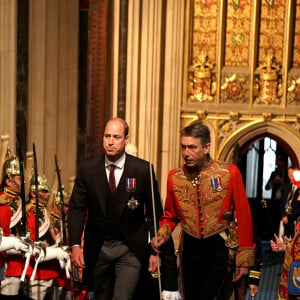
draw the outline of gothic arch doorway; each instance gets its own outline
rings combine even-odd
[[[265,136],[269,136],[278,142],[281,146],[288,154],[291,157],[293,165],[299,166],[300,156],[300,136],[288,126],[282,123],[269,122],[261,121],[255,121],[242,127],[232,135],[222,147],[219,151],[218,159],[226,161],[230,161],[237,164],[238,162],[239,153],[245,146],[250,145],[255,141]]]
[[[273,236],[271,227],[273,215],[273,212],[270,212],[270,198],[266,197],[265,192],[265,186],[271,171],[274,171],[276,164],[276,155],[280,153],[286,156],[287,166],[299,167],[299,157],[300,141],[299,136],[288,127],[281,124],[277,124],[272,122],[256,122],[247,126],[235,134],[227,143],[220,152],[219,159],[230,161],[238,165],[241,171],[243,177],[257,232],[264,239],[269,240]],[[255,159],[251,161],[249,154],[250,150],[255,153]],[[265,155],[271,149],[274,155]],[[269,174],[266,171],[266,165],[270,167]]]

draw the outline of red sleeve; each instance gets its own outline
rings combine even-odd
[[[10,221],[12,214],[11,210],[10,209],[8,204],[2,204],[4,205],[0,205],[0,221],[1,227],[3,231],[4,236],[9,236],[10,234]]]
[[[164,209],[164,214],[160,219],[159,226],[160,224],[159,235],[164,235],[167,239],[171,233],[179,222],[182,221],[182,215],[178,212],[179,208],[174,195],[172,178],[173,172],[174,171],[170,171],[168,176],[167,185],[167,194]]]
[[[251,212],[248,200],[244,186],[241,174],[238,168],[234,165],[230,165],[230,169],[232,176],[232,180],[231,185],[233,189],[232,197],[234,202],[236,216],[238,228],[238,232],[239,246],[240,248],[245,247],[253,247],[253,228]]]

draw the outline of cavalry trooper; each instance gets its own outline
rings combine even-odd
[[[70,195],[68,191],[62,186],[63,197],[61,198],[59,189],[55,192],[51,198],[48,203],[48,209],[50,216],[51,227],[51,231],[52,235],[56,241],[56,245],[61,247],[64,249],[68,249],[68,240],[67,233],[65,229],[67,225],[66,215],[67,211],[68,203]],[[52,298],[55,299],[72,299],[72,284],[71,280],[68,276],[66,270],[59,268],[59,276],[54,280]],[[65,211],[63,216],[62,208]],[[63,199],[63,207],[61,202]],[[66,235],[64,238],[64,234]]]
[[[50,221],[49,214],[46,207],[50,194],[50,190],[48,182],[44,174],[40,173],[37,181],[38,183],[36,191],[35,178],[33,175],[30,181],[30,187],[29,200],[26,206],[27,218],[27,231],[30,232],[30,238],[33,242],[32,252],[30,256],[30,264],[27,266],[25,258],[21,255],[9,255],[7,258],[7,268],[5,273],[5,277],[1,285],[1,294],[13,296],[18,295],[21,282],[21,278],[26,274],[26,287],[24,291],[27,296],[33,299],[44,299],[46,295],[53,283],[54,278],[58,277],[59,264],[57,259],[63,260],[68,258],[68,254],[60,248],[50,247],[51,245],[55,246],[55,242],[52,237],[51,232]],[[40,229],[36,230],[36,216],[38,218],[39,228]]]
[[[21,218],[21,209],[20,186],[21,186],[19,161],[17,157],[11,153],[10,149],[7,149],[6,156],[2,168],[0,192],[0,220],[3,236],[10,236],[10,228],[14,227],[18,223]],[[0,255],[0,279],[3,278],[5,262],[5,257],[6,255],[3,251]]]

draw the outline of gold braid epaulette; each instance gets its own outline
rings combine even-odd
[[[60,230],[60,221],[61,219],[59,215],[52,212],[50,214],[50,219],[51,225],[52,227],[57,229]]]
[[[9,200],[5,194],[2,194],[0,197],[0,204],[8,204],[9,202]]]
[[[32,201],[30,201],[26,206],[26,210],[27,212],[35,210],[34,209],[34,205]]]

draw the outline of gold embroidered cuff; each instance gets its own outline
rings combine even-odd
[[[237,250],[236,257],[236,266],[239,267],[249,267],[253,266],[254,262],[255,250],[255,245],[254,247],[248,248],[240,248]]]
[[[249,277],[251,277],[259,280],[261,276],[261,272],[260,271],[250,270],[249,275]]]
[[[172,232],[172,231],[169,225],[168,224],[164,224],[159,228],[158,233],[158,235],[163,236],[166,240],[167,241],[169,239]]]

